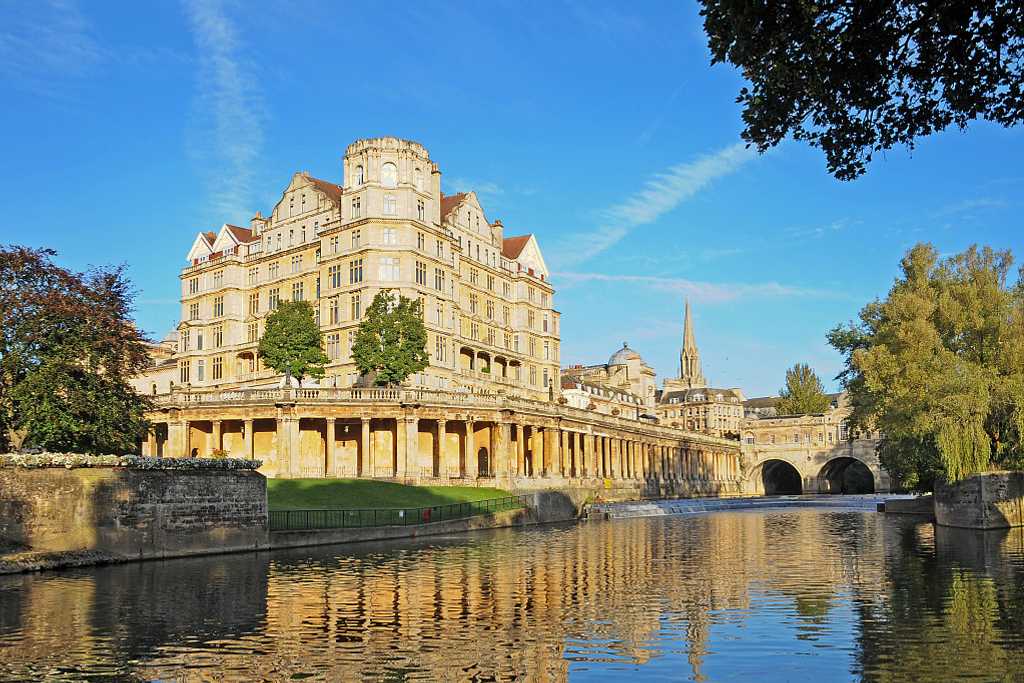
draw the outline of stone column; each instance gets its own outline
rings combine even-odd
[[[576,431],[573,454],[573,460],[571,469],[575,474],[576,477],[580,478],[584,477],[586,468],[585,465],[584,442],[584,435]]]
[[[361,420],[361,451],[362,466],[360,476],[373,478],[375,475],[375,461],[373,451],[373,442],[371,428],[371,419],[364,416]]]
[[[525,461],[525,426],[521,423],[516,425],[517,438],[516,443],[516,449],[517,467],[516,472],[518,476],[526,476]]]
[[[183,435],[182,440],[184,447],[184,457],[191,457],[191,451],[192,447],[191,440],[191,428],[189,420],[183,420]]]
[[[254,459],[254,420],[250,419],[243,420],[243,433],[244,452],[243,457],[247,459]]]
[[[325,440],[325,463],[324,472],[326,477],[338,477],[338,469],[335,454],[335,418],[330,417],[325,419],[326,423]]]
[[[419,462],[418,437],[418,418],[414,416],[404,416],[396,420],[396,434],[397,440],[401,445],[397,459],[395,476],[405,478],[417,475],[416,469]]]
[[[437,422],[437,452],[438,470],[437,474],[441,477],[447,478],[450,473],[450,465],[446,447],[447,439],[446,419],[439,419]],[[431,462],[431,470],[433,466],[433,462]]]
[[[548,435],[548,441],[545,445],[546,462],[548,475],[562,475],[560,460],[562,456],[561,443],[561,432],[557,427],[545,430]]]
[[[212,436],[213,444],[210,455],[212,456],[214,450],[222,450],[222,420],[212,420]]]
[[[535,476],[539,473],[542,477],[547,475],[546,462],[547,455],[546,432],[545,427],[539,426],[535,430],[533,438],[533,464]]]
[[[496,477],[510,477],[515,468],[515,455],[511,449],[511,424],[503,422],[495,422],[492,431],[492,443],[494,447],[494,473]]]
[[[465,477],[475,480],[478,476],[478,465],[475,441],[475,424],[473,420],[465,420],[466,431],[465,448],[465,464],[466,466]]]
[[[568,477],[571,471],[569,463],[570,455],[570,446],[569,441],[571,437],[571,433],[566,430],[560,430],[560,454],[558,460],[558,468],[561,474]]]
[[[299,439],[298,418],[291,416],[284,416],[277,422],[278,438],[283,464],[279,469],[289,478],[296,478],[299,474]]]

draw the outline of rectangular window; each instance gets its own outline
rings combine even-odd
[[[300,272],[301,268],[302,259],[301,255],[295,255],[291,257],[291,272],[296,273]]]
[[[186,329],[180,333],[180,344],[182,352],[190,350],[189,346],[190,338],[190,331]]]
[[[435,268],[434,288],[439,291],[443,291],[444,287],[444,273],[443,269],[439,268]]]
[[[486,314],[488,319],[493,320],[494,318],[494,304],[492,300],[487,300],[486,305]]]
[[[196,350],[203,350],[204,346],[203,330],[197,330],[196,339]]]
[[[279,262],[274,262],[268,265],[268,278],[272,280],[277,278],[279,274]]]
[[[470,274],[469,278],[472,285],[478,285],[478,271],[475,269],[470,269]]]
[[[507,282],[503,282],[503,295],[506,299],[511,297],[511,285]]]
[[[223,326],[218,325],[213,328],[213,348],[219,348],[223,346]]]
[[[528,347],[529,355],[533,358],[536,354],[536,349],[535,340],[532,336],[528,340]]]
[[[304,283],[300,282],[296,282],[292,284],[292,294],[291,301],[300,301],[304,299]]]
[[[247,342],[252,343],[258,340],[258,322],[253,322],[247,324]]]
[[[356,219],[360,218],[361,214],[361,202],[359,197],[356,197],[351,200],[351,218]]]
[[[363,278],[363,263],[362,259],[353,259],[349,264],[349,271],[350,279],[349,277],[350,284],[354,284],[362,282]]]
[[[199,303],[191,303],[189,309],[189,320],[198,320],[200,316],[199,312],[200,308]]]
[[[269,291],[268,302],[268,309],[272,311],[277,309],[279,304],[280,299],[280,295],[279,288],[274,288]]]
[[[338,297],[331,297],[328,302],[328,324],[333,325],[340,322],[339,311],[339,302]]]
[[[351,231],[351,247],[354,249],[360,247],[361,235],[361,231],[358,229],[356,229]]]
[[[221,379],[223,375],[223,362],[222,357],[218,356],[213,358],[212,363],[212,379],[216,381]]]
[[[259,311],[259,301],[260,297],[259,292],[254,292],[249,295],[248,304],[248,315],[253,316],[257,315]]]
[[[509,326],[510,322],[510,310],[508,306],[503,306],[502,313],[502,318],[504,326]]]
[[[486,340],[489,345],[495,345],[495,340],[494,329],[488,326],[487,331]]]
[[[421,232],[417,232],[417,249],[423,250],[425,246],[425,235]]]
[[[191,379],[190,374],[190,360],[181,360],[179,363],[179,380],[181,384],[189,383]]]
[[[385,194],[383,202],[383,211],[384,215],[397,215],[397,200],[395,196],[390,194]]]
[[[362,311],[361,306],[361,293],[356,293],[351,296],[350,303],[351,320],[355,321],[360,320]]]
[[[493,275],[487,275],[487,289],[492,292],[494,291],[495,279]]]
[[[436,253],[439,258],[443,258],[444,253],[443,252],[443,244],[444,244],[442,240],[436,240]]]
[[[197,382],[201,382],[205,380],[205,360],[200,359],[196,361],[196,378]]]
[[[258,283],[258,266],[249,268],[248,273],[248,284],[252,285]]]
[[[529,368],[529,381],[531,386],[536,386],[537,382],[537,378],[536,367],[531,365]]]
[[[543,341],[543,356],[544,360],[550,360],[550,347],[548,341]]]
[[[528,324],[528,328],[532,330],[535,326],[535,314],[533,310],[528,310],[527,318]]]
[[[507,350],[511,350],[511,335],[508,333],[504,333],[504,348]]]
[[[475,322],[471,322],[471,338],[474,340],[479,340],[480,336],[479,335],[479,325]]]
[[[330,253],[336,254],[339,250],[339,236],[332,236],[329,241],[329,247]]]
[[[333,289],[341,288],[341,264],[330,266],[328,270],[329,276],[329,286]]]
[[[477,311],[477,296],[474,292],[469,295],[469,310],[471,314],[475,314]]]
[[[214,298],[213,309],[213,317],[219,317],[223,316],[224,312],[224,301],[223,296],[219,296]]]
[[[549,385],[549,372],[548,368],[543,368],[543,375],[542,386],[546,389]]]
[[[549,328],[549,322],[548,315],[544,313],[542,327],[543,325],[543,332],[547,333]]]
[[[336,360],[340,358],[340,333],[333,333],[326,336],[326,354],[330,360]]]
[[[189,280],[189,294],[195,294],[199,292],[199,278],[193,278]]]
[[[426,286],[427,282],[427,274],[426,265],[424,262],[416,261],[415,265],[416,283],[420,285]]]
[[[392,228],[385,228],[382,230],[383,244],[388,245],[397,245],[397,230]]]
[[[378,279],[381,281],[397,281],[400,279],[399,264],[399,259],[396,257],[381,257],[380,261]]]
[[[218,289],[222,288],[223,284],[223,271],[218,271],[213,274],[212,278],[213,282],[213,289]]]
[[[425,220],[425,205],[423,200],[417,200],[417,219],[421,222]],[[422,250],[422,243],[420,247]]]

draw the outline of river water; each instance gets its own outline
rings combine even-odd
[[[38,680],[169,680],[492,681],[506,680],[879,681],[1024,680],[1024,531],[985,533],[940,529],[913,520],[857,510],[799,509],[742,511],[494,531],[375,545],[341,546],[143,563],[65,572],[0,577],[0,678]]]

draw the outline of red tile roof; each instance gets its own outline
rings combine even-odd
[[[453,211],[457,206],[466,197],[466,193],[458,193],[454,195],[448,196],[441,193],[441,220],[443,222],[447,215]]]
[[[532,235],[528,234],[526,235],[504,238],[502,248],[502,255],[507,258],[511,259],[515,259],[519,257]]]
[[[207,231],[202,233],[211,247],[215,241],[217,236],[216,232]]]
[[[225,226],[234,237],[237,240],[241,243],[246,243],[258,240],[252,234],[251,229],[241,227],[228,224]]]
[[[336,204],[340,204],[341,197],[343,190],[339,185],[320,179],[307,176],[317,190],[321,191]]]

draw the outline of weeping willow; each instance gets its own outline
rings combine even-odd
[[[983,420],[980,416],[961,421],[949,421],[942,425],[938,432],[936,444],[949,481],[954,482],[987,469],[991,454],[991,443],[990,438],[983,425]]]

